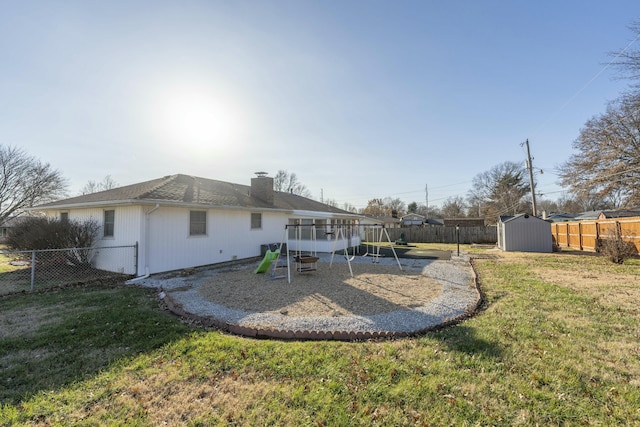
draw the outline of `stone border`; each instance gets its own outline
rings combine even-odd
[[[484,296],[479,286],[477,273],[473,264],[470,260],[466,260],[471,269],[472,285],[477,294],[476,304],[467,308],[464,313],[455,317],[445,319],[444,322],[410,332],[398,331],[360,331],[338,330],[331,331],[306,329],[302,330],[280,329],[268,327],[249,327],[229,322],[210,316],[204,316],[187,312],[181,305],[176,303],[166,292],[160,292],[158,296],[168,311],[192,323],[217,329],[221,331],[241,336],[260,339],[299,340],[322,340],[355,341],[401,338],[420,335],[430,331],[438,330],[456,324],[474,315],[484,302]]]

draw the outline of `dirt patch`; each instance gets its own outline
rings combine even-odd
[[[634,283],[629,283],[629,275],[620,274],[616,274],[606,271],[588,271],[562,270],[556,269],[552,270],[536,268],[532,270],[544,280],[580,292],[585,292],[597,300],[602,304],[608,306],[613,306],[628,310],[638,310],[638,303],[640,300],[640,286]]]
[[[254,274],[252,265],[217,274],[198,288],[203,298],[226,307],[252,312],[273,312],[298,317],[339,316],[348,315],[375,315],[400,310],[410,309],[424,305],[442,293],[442,285],[437,281],[422,274],[421,270],[411,269],[399,270],[398,266],[352,264],[353,278],[345,264],[334,265],[330,269],[328,263],[319,262],[317,271],[305,273],[296,273],[292,266],[292,279],[290,284],[286,279],[272,280],[270,274]]]
[[[27,337],[36,332],[43,326],[52,324],[58,321],[60,317],[58,313],[61,307],[56,305],[48,307],[32,307],[21,309],[10,310],[0,313],[0,339],[5,339],[13,337]]]

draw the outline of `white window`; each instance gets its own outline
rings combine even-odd
[[[192,236],[206,235],[206,211],[190,211],[190,218],[189,235]]]
[[[261,229],[262,227],[262,214],[260,213],[251,213],[251,229]]]
[[[115,210],[104,210],[103,237],[114,237],[115,215]]]

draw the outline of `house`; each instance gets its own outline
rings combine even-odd
[[[542,219],[549,222],[569,222],[575,220],[576,215],[567,213],[559,212],[554,212],[548,213],[544,210],[542,213]]]
[[[443,219],[427,218],[426,218],[424,222],[424,225],[427,226],[427,225],[432,226],[436,226],[440,227],[445,226],[445,223]]]
[[[575,216],[574,220],[579,221],[602,219],[609,219],[631,217],[640,216],[640,209],[621,209],[619,210],[603,210],[587,211]]]
[[[97,268],[140,276],[155,273],[250,258],[259,256],[262,245],[282,242],[289,238],[289,250],[315,250],[319,252],[331,252],[334,245],[332,229],[343,226],[351,232],[345,236],[353,246],[360,243],[356,227],[349,227],[358,222],[358,215],[294,194],[274,191],[272,178],[261,172],[251,179],[250,186],[180,174],[167,176],[149,181],[45,204],[32,208],[54,218],[84,221],[90,219],[98,221],[102,228],[98,246],[111,246],[138,245],[137,264],[134,268],[108,255],[110,251],[100,251],[95,262]],[[311,232],[313,223],[317,232]]]
[[[449,227],[453,227],[457,226],[462,227],[485,227],[485,218],[446,218],[442,221],[444,222],[444,226]]]
[[[410,213],[401,217],[401,223],[403,227],[412,226],[422,226],[425,222],[426,217],[415,213]]]
[[[603,211],[598,215],[597,219],[610,219],[621,218],[636,217],[640,217],[640,209],[622,209],[618,210]]]
[[[386,229],[393,228],[400,228],[401,220],[395,216],[384,216],[366,215],[362,215],[361,223],[368,225],[383,225]]]
[[[521,214],[514,216],[500,216],[497,226],[498,247],[504,251],[541,252],[552,252],[553,248],[553,242],[550,224],[540,218],[526,214]]]
[[[24,215],[19,216],[12,216],[5,219],[0,225],[0,243],[5,243],[10,230],[28,217],[28,216]]]

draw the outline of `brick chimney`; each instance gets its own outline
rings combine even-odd
[[[274,178],[268,177],[266,172],[254,172],[257,176],[251,179],[251,196],[259,199],[272,205],[274,201]]]

